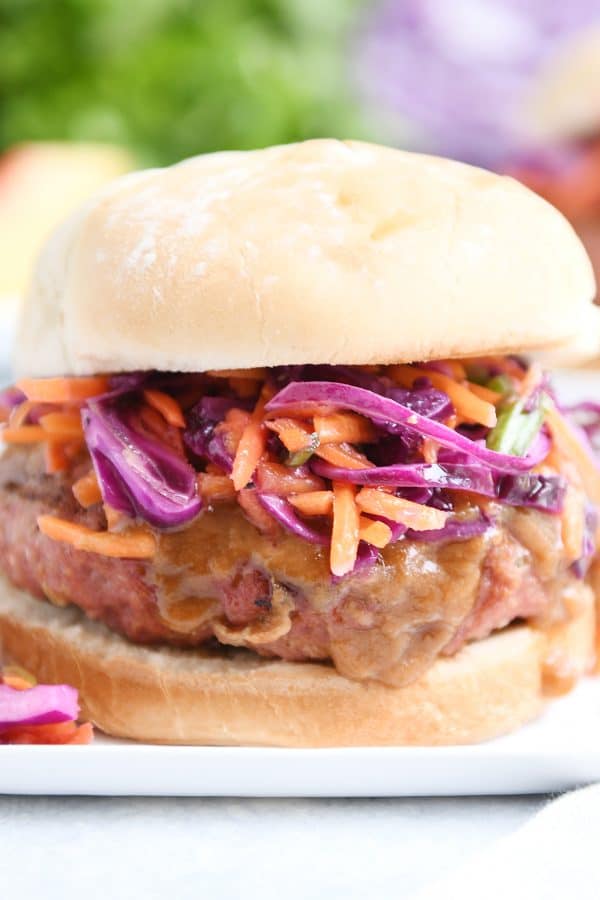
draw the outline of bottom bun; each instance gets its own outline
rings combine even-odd
[[[83,715],[108,734],[150,742],[177,744],[259,745],[298,747],[461,744],[479,742],[515,729],[541,712],[545,698],[545,678],[551,673],[553,694],[558,684],[568,686],[593,665],[595,620],[592,591],[583,584],[573,588],[570,608],[573,618],[549,637],[527,626],[511,627],[484,640],[467,645],[453,657],[440,659],[417,682],[401,688],[347,680],[328,665],[262,659],[249,651],[225,648],[190,650],[136,646],[83,616],[76,608],[59,609],[35,599],[3,581],[0,585],[0,643],[3,653],[45,681],[70,683],[79,689]]]

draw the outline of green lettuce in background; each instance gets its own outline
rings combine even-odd
[[[195,153],[225,148],[249,148],[328,134],[336,136],[364,136],[364,125],[348,84],[347,44],[362,0],[143,0],[0,0],[0,150],[22,140],[63,139],[119,142],[133,149],[145,163],[167,163]]]

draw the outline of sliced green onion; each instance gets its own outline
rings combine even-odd
[[[500,411],[496,425],[487,436],[486,442],[487,448],[503,453],[518,456],[524,456],[534,441],[543,423],[547,409],[548,399],[543,395],[538,406],[529,412],[523,411],[527,398],[522,398],[506,406]]]
[[[320,444],[320,439],[317,432],[313,432],[309,437],[309,442],[306,448],[304,448],[294,453],[290,453],[285,463],[287,466],[294,467],[304,465],[311,457]]]
[[[512,448],[511,453],[518,456],[524,456],[527,452],[538,434],[543,423],[546,414],[546,410],[541,404],[539,407],[526,414],[520,416],[520,427]]]
[[[485,382],[485,387],[504,396],[514,391],[514,386],[512,380],[507,375],[501,374],[493,377]]]
[[[501,453],[507,454],[511,454],[513,444],[518,434],[523,405],[523,401],[519,400],[507,406],[498,413],[497,423],[487,436],[486,443],[488,448]]]

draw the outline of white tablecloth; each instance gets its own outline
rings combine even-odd
[[[517,829],[543,805],[544,797],[441,799],[307,800],[233,800],[110,798],[47,798],[0,797],[0,881],[2,898],[57,900],[155,898],[229,900],[233,898],[293,900],[410,897],[413,893],[474,857],[496,839]]]

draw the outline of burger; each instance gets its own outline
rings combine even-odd
[[[220,153],[122,177],[93,198],[55,232],[41,254],[22,316],[15,356],[16,382],[2,394],[4,452],[0,461],[0,638],[5,653],[43,680],[76,686],[85,716],[110,735],[155,742],[300,746],[473,743],[516,728],[539,713],[548,697],[566,691],[595,664],[595,609],[590,568],[596,545],[600,476],[586,433],[562,408],[534,352],[565,348],[590,326],[594,283],[590,262],[571,227],[558,211],[518,182],[462,164],[362,143],[319,140],[257,151]]]

